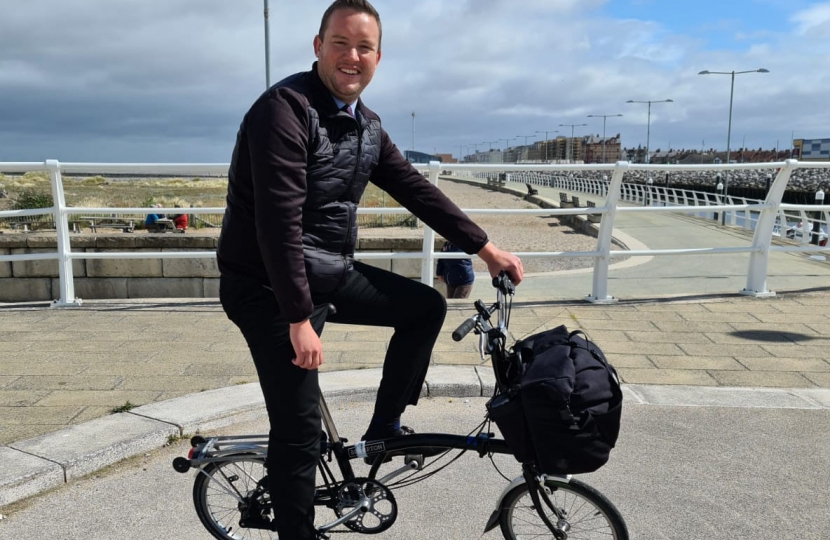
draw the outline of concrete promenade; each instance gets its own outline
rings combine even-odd
[[[235,423],[238,414],[262,414],[260,393],[244,341],[215,301],[91,301],[79,308],[51,309],[43,304],[0,306],[0,495],[0,507],[129,456],[161,446],[170,437]],[[562,324],[582,329],[603,348],[627,385],[629,398],[641,403],[724,404],[819,409],[830,408],[830,265],[809,260],[802,255],[772,253],[768,285],[778,296],[755,299],[737,294],[744,286],[748,254],[632,258],[611,268],[608,292],[620,302],[595,306],[581,300],[591,292],[591,270],[529,276],[518,289],[510,326],[516,338]],[[329,325],[324,333],[325,356],[323,386],[332,395],[359,393],[368,399],[377,383],[390,330]],[[470,314],[470,301],[452,301],[424,393],[430,395],[486,395],[493,387],[488,365],[481,365],[473,335],[460,344],[450,340],[450,332]],[[673,214],[619,214],[615,236],[629,247],[663,248],[746,245],[750,240],[742,233]],[[473,297],[491,301],[494,292],[483,277],[477,280]],[[541,188],[539,194],[556,201],[554,189]]]

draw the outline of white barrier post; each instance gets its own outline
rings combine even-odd
[[[426,285],[433,286],[434,274],[434,259],[433,255],[435,239],[435,231],[424,223],[424,231],[422,249],[422,263],[421,282]],[[428,170],[429,172],[429,180],[432,184],[437,186],[440,166],[440,162],[436,161],[430,161]]]
[[[60,296],[52,302],[51,307],[76,307],[81,305],[81,300],[75,298],[74,281],[68,223],[68,217],[65,212],[66,207],[59,162],[55,160],[46,160],[45,165],[49,172],[53,199],[53,217],[56,228],[57,254],[59,277]]]
[[[776,292],[768,291],[766,287],[767,273],[772,236],[780,209],[780,205],[788,182],[792,172],[797,168],[797,161],[791,159],[785,161],[785,166],[781,168],[772,185],[765,200],[766,207],[761,210],[754,234],[752,243],[753,247],[759,249],[750,253],[746,287],[739,292],[744,295],[760,297],[774,296]],[[786,222],[780,227],[785,228]]]
[[[623,176],[629,167],[629,162],[617,162],[612,177],[608,190],[608,195],[606,199],[598,234],[597,249],[601,254],[595,261],[593,275],[592,294],[585,298],[587,302],[604,304],[617,302],[616,298],[607,295],[608,270],[610,263],[610,248],[617,207],[619,203]]]

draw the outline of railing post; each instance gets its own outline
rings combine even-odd
[[[49,172],[53,201],[53,218],[56,226],[57,258],[58,263],[60,296],[52,302],[51,307],[65,307],[81,305],[81,300],[75,298],[73,269],[68,224],[68,217],[65,213],[66,206],[59,161],[55,160],[46,160],[45,165]]]
[[[422,261],[421,282],[432,287],[434,278],[434,259],[433,255],[435,239],[435,231],[424,223],[424,231],[422,247]],[[440,167],[440,162],[436,161],[429,161],[429,180],[432,184],[437,186]]]
[[[792,173],[797,167],[797,160],[786,160],[785,165],[781,168],[768,192],[765,202],[766,207],[761,210],[754,234],[752,246],[758,249],[750,254],[747,276],[747,284],[740,294],[759,297],[774,296],[776,292],[768,291],[766,286],[770,247],[776,220],[787,184]]]
[[[608,270],[610,263],[610,248],[617,207],[619,203],[623,177],[629,166],[629,162],[617,162],[612,177],[605,203],[605,212],[602,216],[598,234],[597,249],[601,254],[595,261],[593,274],[592,293],[585,300],[592,303],[616,303],[617,299],[607,295]]]

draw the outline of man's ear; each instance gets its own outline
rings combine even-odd
[[[322,44],[322,41],[319,36],[315,36],[313,42],[313,48],[315,56],[319,58],[319,51]]]

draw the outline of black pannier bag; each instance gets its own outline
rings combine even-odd
[[[514,456],[522,463],[535,462],[540,473],[564,475],[593,472],[606,463],[619,435],[622,404],[622,392],[617,374],[600,349],[580,331],[569,332],[564,325],[531,336],[516,343],[506,359],[498,363],[503,371],[495,374],[500,392],[487,403],[490,418],[497,424]]]

